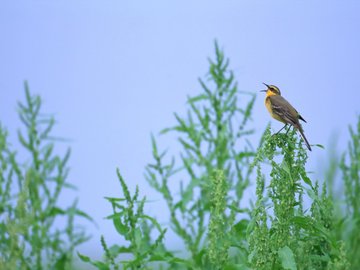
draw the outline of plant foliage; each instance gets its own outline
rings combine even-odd
[[[70,155],[69,149],[63,157],[55,154],[54,140],[50,135],[55,122],[53,118],[41,113],[41,97],[31,95],[27,83],[25,83],[25,103],[19,103],[19,116],[25,128],[25,132],[18,131],[18,136],[22,149],[19,150],[27,153],[28,161],[24,163],[18,162],[17,152],[12,150],[8,141],[8,135],[6,130],[0,125],[0,255],[0,269],[68,269],[72,266],[74,250],[77,246],[86,241],[88,237],[83,229],[76,226],[74,217],[81,217],[91,220],[89,216],[78,208],[76,200],[64,209],[59,204],[59,198],[64,189],[74,188],[66,180],[69,170],[67,165]],[[64,227],[57,227],[56,222],[61,219],[66,221]]]
[[[140,195],[139,187],[131,191],[118,168],[117,175],[122,192],[121,197],[105,197],[113,211],[106,218],[113,223],[114,229],[123,240],[109,247],[103,235],[100,240],[104,255],[99,261],[78,252],[79,259],[100,270],[137,269],[208,269],[212,270],[277,269],[360,269],[360,116],[356,128],[349,127],[351,138],[347,150],[340,159],[331,158],[331,167],[324,181],[318,182],[306,169],[308,153],[296,131],[291,129],[284,133],[271,134],[269,125],[265,130],[256,150],[249,141],[254,131],[251,127],[252,111],[256,98],[254,94],[239,91],[233,73],[229,68],[229,60],[215,41],[215,58],[209,60],[209,69],[205,78],[199,79],[201,93],[187,99],[188,110],[184,116],[175,113],[175,126],[161,130],[161,136],[175,135],[181,150],[176,156],[160,149],[158,136],[151,136],[152,153],[153,159],[145,168],[145,177],[150,186],[161,195],[169,217],[166,223],[162,224],[144,209],[154,206]],[[71,269],[75,248],[89,238],[82,229],[76,226],[75,217],[91,218],[77,207],[76,200],[66,208],[59,206],[60,195],[64,189],[73,188],[66,180],[68,173],[69,150],[62,156],[55,153],[54,138],[50,135],[55,122],[53,118],[40,113],[41,101],[40,96],[33,96],[25,83],[26,101],[19,104],[19,115],[26,131],[17,133],[23,152],[27,154],[27,162],[19,162],[19,154],[10,147],[7,130],[0,124],[0,269]],[[166,245],[166,237],[169,232],[176,236],[176,241],[186,248],[184,252],[177,251]],[[343,194],[336,198],[336,172],[339,168],[342,173]],[[245,201],[251,182],[255,185],[255,202]],[[66,220],[64,227],[60,227],[55,223],[60,219]]]

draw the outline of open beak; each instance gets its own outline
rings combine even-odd
[[[269,85],[265,84],[267,83],[262,83],[268,88],[269,88]],[[259,92],[267,92],[267,88],[266,90],[262,90]]]

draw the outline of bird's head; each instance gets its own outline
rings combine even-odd
[[[281,95],[280,89],[277,87],[273,85],[270,85],[263,83],[267,88],[266,90],[261,90],[261,92],[266,92],[268,97],[269,94],[270,95]]]

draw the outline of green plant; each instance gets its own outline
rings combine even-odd
[[[226,198],[228,190],[228,185],[224,176],[223,171],[214,171],[212,179],[211,187],[212,205],[210,211],[210,218],[208,232],[208,254],[209,260],[214,269],[223,269],[226,264],[228,264],[229,258],[229,251],[230,244],[229,229],[234,222],[234,215],[231,219],[227,219],[225,212],[227,207],[226,202]]]
[[[53,118],[41,114],[41,101],[40,96],[31,96],[27,83],[25,84],[26,103],[19,103],[19,116],[25,127],[25,134],[19,131],[18,136],[21,145],[29,156],[29,160],[25,163],[20,163],[17,158],[17,152],[11,150],[7,137],[7,131],[0,125],[0,255],[0,269],[68,269],[72,266],[74,248],[88,239],[83,229],[75,226],[74,218],[78,216],[91,220],[89,216],[77,208],[77,200],[65,209],[60,207],[58,202],[61,192],[65,189],[74,187],[66,181],[69,169],[67,165],[70,155],[69,149],[63,157],[54,154],[54,140],[50,135],[55,122]],[[63,228],[56,227],[56,221],[60,219],[67,219],[66,223]]]
[[[257,201],[253,213],[253,218],[249,226],[249,243],[250,247],[249,264],[255,269],[348,269],[348,264],[342,242],[338,242],[333,232],[333,207],[331,199],[327,194],[325,183],[321,195],[318,190],[318,184],[313,185],[305,169],[307,158],[307,152],[302,148],[302,144],[298,141],[295,130],[285,134],[270,135],[270,128],[267,128],[262,141],[262,145],[258,152],[255,164],[257,168]],[[269,162],[270,168],[270,182],[268,186],[268,196],[264,197],[265,177],[261,171],[261,163]],[[310,213],[303,209],[303,197],[306,190],[311,202]],[[307,188],[303,187],[301,180],[306,184]]]
[[[163,251],[164,248],[162,244],[166,229],[162,229],[156,220],[144,213],[145,196],[142,200],[138,201],[139,191],[137,187],[135,193],[132,197],[125,182],[118,169],[117,174],[124,194],[124,198],[105,197],[111,203],[114,213],[106,218],[111,219],[117,232],[124,237],[125,240],[129,242],[128,246],[113,245],[109,249],[104,238],[101,236],[101,243],[105,253],[105,261],[93,261],[88,257],[84,255],[78,254],[83,261],[88,262],[100,269],[125,269],[149,269],[147,265],[149,262],[163,260],[163,257],[167,255]],[[159,233],[156,239],[152,244],[150,233],[154,226]],[[130,258],[125,259],[127,254]],[[124,258],[118,258],[123,255]]]
[[[318,181],[311,180],[306,169],[307,153],[294,130],[272,136],[267,126],[256,152],[247,139],[254,131],[248,128],[256,95],[239,92],[232,72],[228,70],[229,62],[215,42],[215,60],[210,60],[209,72],[205,80],[199,79],[202,91],[199,95],[188,98],[188,109],[186,117],[175,114],[176,126],[162,130],[161,134],[175,134],[181,147],[179,158],[169,156],[168,151],[161,151],[155,136],[151,136],[153,162],[147,165],[145,176],[149,184],[163,197],[170,214],[168,228],[164,230],[154,217],[144,214],[145,198],[139,200],[139,189],[131,196],[125,181],[118,170],[118,174],[124,198],[106,198],[113,206],[113,214],[107,217],[113,221],[115,229],[125,240],[124,244],[108,247],[103,237],[101,241],[104,252],[104,260],[94,261],[89,257],[79,254],[81,259],[101,269],[208,269],[212,270],[251,269],[349,269],[350,263],[357,263],[358,227],[359,161],[360,123],[357,134],[351,130],[353,141],[349,148],[348,166],[345,155],[342,160],[342,168],[346,185],[348,212],[351,216],[346,240],[339,239],[342,224],[334,214],[333,196],[328,192],[326,182],[320,187]],[[173,231],[185,246],[187,253],[179,255],[165,246],[165,231]],[[256,201],[251,210],[242,203],[243,195],[249,184],[256,170]],[[310,202],[309,208],[305,210],[304,197]],[[349,248],[356,250],[352,253]]]
[[[345,185],[345,193],[344,191],[345,205],[345,215],[341,219],[340,227],[342,238],[347,242],[347,252],[349,260],[351,263],[352,269],[358,269],[360,266],[360,195],[360,117],[359,115],[356,129],[354,130],[350,125],[349,130],[351,138],[349,143],[347,152],[343,154],[340,163],[340,168],[342,172],[342,178]]]
[[[208,257],[226,256],[229,252],[227,246],[232,246],[237,254],[237,258],[246,257],[245,238],[244,230],[233,234],[229,240],[224,240],[225,246],[221,248],[215,248],[218,243],[210,242],[215,240],[213,233],[217,221],[226,220],[231,222],[219,225],[223,230],[228,231],[244,228],[247,220],[243,219],[239,221],[242,226],[234,226],[236,212],[245,213],[249,211],[244,207],[239,207],[243,194],[249,183],[252,170],[249,165],[255,153],[246,137],[254,132],[248,127],[255,98],[255,95],[247,93],[239,93],[232,71],[229,71],[229,60],[225,58],[224,54],[215,42],[215,60],[209,60],[210,66],[207,81],[199,80],[203,92],[197,96],[188,98],[189,108],[186,119],[175,114],[177,125],[171,128],[163,129],[162,134],[175,131],[182,149],[180,153],[181,166],[175,167],[175,157],[166,163],[166,152],[159,153],[156,141],[152,137],[154,163],[147,166],[146,171],[146,178],[152,187],[156,189],[164,198],[170,211],[170,226],[183,242],[190,253],[193,269],[216,268],[219,263]],[[221,182],[226,182],[226,194],[212,190],[211,179],[219,179],[218,177],[212,178],[215,172],[222,172]],[[180,193],[177,197],[169,186],[174,186],[174,176],[180,174],[184,180],[180,181]],[[243,108],[239,105],[238,97],[250,96],[247,103]],[[214,210],[221,205],[222,210],[230,210],[224,212],[221,217]],[[207,235],[208,228],[207,221],[210,217],[212,231]],[[230,256],[228,263],[235,262]]]
[[[182,149],[180,153],[180,162],[174,157],[169,159],[166,151],[160,151],[154,135],[151,139],[154,162],[146,167],[146,178],[150,185],[162,195],[170,212],[170,228],[185,245],[187,250],[190,254],[190,258],[184,259],[177,257],[173,251],[168,251],[162,241],[162,229],[156,225],[155,220],[149,217],[145,219],[137,218],[135,224],[127,224],[128,232],[147,223],[146,228],[156,227],[160,238],[155,239],[156,247],[151,249],[157,254],[149,254],[148,258],[141,261],[141,267],[146,268],[152,260],[156,260],[169,269],[220,269],[224,267],[230,267],[246,261],[247,253],[245,232],[248,222],[246,215],[250,212],[246,207],[240,206],[244,191],[249,184],[252,169],[249,165],[255,155],[253,148],[246,137],[254,132],[247,127],[251,117],[252,108],[255,101],[255,95],[247,93],[239,94],[233,73],[228,69],[229,61],[215,42],[215,60],[209,60],[210,66],[207,81],[199,80],[203,92],[197,96],[188,98],[189,110],[185,119],[175,113],[177,124],[173,127],[164,129],[161,133],[175,132]],[[113,214],[125,217],[131,213],[130,209],[134,202],[126,199],[128,206],[123,206],[122,211]],[[130,252],[136,261],[139,253],[139,246],[132,244],[132,240],[127,234],[125,238],[133,248]],[[150,239],[151,230],[142,230],[142,239]],[[247,98],[247,103],[243,108],[239,106],[238,97]],[[179,191],[174,192],[176,177],[180,178]],[[106,261],[98,264],[107,269],[112,265]],[[122,187],[125,197],[128,192],[124,181]],[[117,266],[130,267],[128,262],[123,262]],[[82,256],[82,258],[94,264],[89,258]],[[118,228],[115,223],[118,232],[125,236]],[[152,246],[148,240],[146,246]],[[126,249],[123,244],[120,249]],[[137,206],[142,209],[143,204]],[[117,253],[114,259],[121,253]],[[243,215],[240,219],[238,214]]]

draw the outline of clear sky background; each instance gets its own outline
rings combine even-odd
[[[167,216],[160,196],[150,189],[143,177],[145,165],[151,161],[150,134],[175,124],[173,112],[184,113],[186,109],[186,96],[198,94],[201,89],[196,78],[206,75],[208,68],[207,58],[214,56],[214,39],[218,40],[220,46],[230,59],[240,90],[259,93],[254,109],[254,125],[260,135],[270,118],[263,104],[262,82],[276,85],[308,122],[304,125],[305,133],[310,143],[328,146],[333,136],[337,137],[337,150],[344,151],[348,137],[348,124],[356,124],[356,117],[360,112],[360,30],[360,1],[217,1],[190,1],[1,1],[0,14],[0,122],[7,127],[15,147],[16,131],[20,124],[16,111],[17,101],[24,100],[23,80],[28,80],[32,92],[41,95],[44,102],[43,112],[54,113],[58,123],[54,131],[57,136],[68,138],[69,142],[60,144],[59,151],[70,144],[72,149],[70,181],[79,188],[78,192],[69,191],[63,194],[62,203],[69,205],[75,196],[79,197],[79,206],[93,217],[99,228],[85,222],[88,230],[93,236],[92,240],[79,248],[80,252],[98,258],[102,253],[99,236],[103,233],[110,244],[122,241],[116,234],[111,222],[103,218],[111,213],[111,207],[102,197],[107,196],[123,196],[114,170],[119,167],[132,192],[138,184],[142,194],[152,201],[148,211],[166,224]],[[328,152],[315,147],[309,155],[308,168],[321,177]],[[176,141],[164,137],[159,140],[161,147],[176,149]],[[167,241],[171,247],[177,247],[176,239],[169,234]],[[275,131],[283,125],[274,121],[272,126]],[[254,144],[258,144],[258,136],[254,136]]]

